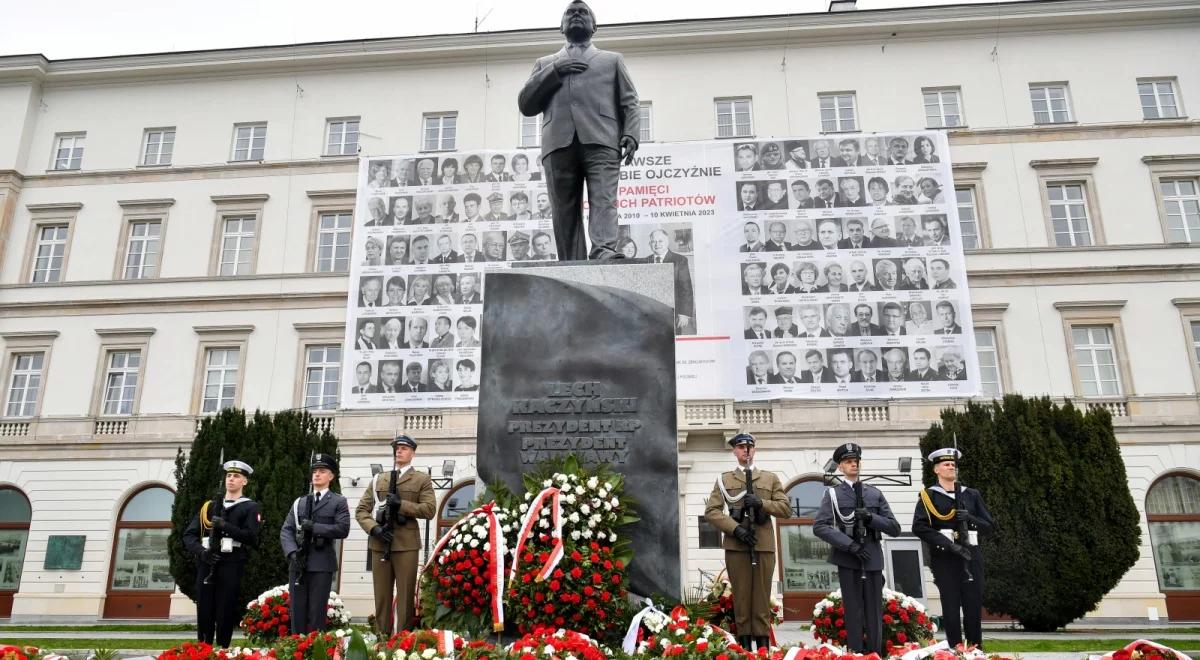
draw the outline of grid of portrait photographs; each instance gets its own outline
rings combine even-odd
[[[557,261],[557,257],[547,196],[535,152],[488,151],[363,158],[360,162],[358,201],[353,240],[342,401],[345,408],[464,407],[477,405],[479,384],[481,317],[487,273],[520,261]]]
[[[957,396],[976,394],[979,366],[972,364],[974,342],[947,144],[943,133],[848,135],[733,143],[730,148],[735,174],[730,193],[736,196],[737,231],[730,227],[725,250],[737,257],[725,265],[728,279],[737,278],[741,332],[732,339],[742,344],[737,359],[739,398]]]

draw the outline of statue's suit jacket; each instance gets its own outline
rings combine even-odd
[[[621,55],[589,45],[580,58],[590,66],[581,73],[559,76],[553,65],[559,60],[570,59],[565,46],[554,54],[537,59],[532,74],[519,94],[518,101],[521,112],[530,117],[542,113],[542,158],[556,150],[570,146],[577,135],[580,143],[604,145],[618,151],[621,136],[631,136],[636,142],[640,135],[640,117],[638,96]]]

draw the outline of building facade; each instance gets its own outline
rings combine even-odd
[[[344,411],[337,404],[357,155],[536,146],[537,123],[519,118],[515,98],[535,58],[559,48],[556,31],[532,30],[56,61],[33,55],[0,58],[0,519],[0,618],[190,616],[191,603],[175,591],[155,546],[169,516],[175,450],[188,445],[200,417],[230,405],[271,410],[307,407],[342,439],[344,494],[356,499],[398,429],[420,438],[418,464],[438,472],[453,459],[448,488],[438,492],[440,528],[470,501],[474,486],[474,410]],[[1046,395],[1112,411],[1133,495],[1143,514],[1141,557],[1093,617],[1200,619],[1200,396],[1200,125],[1186,113],[1200,107],[1200,6],[1183,0],[1064,0],[601,26],[596,43],[624,53],[643,100],[643,142],[943,129],[950,137],[982,374],[989,394]],[[759,436],[760,466],[777,472],[788,486],[795,516],[783,526],[779,580],[795,617],[836,582],[810,531],[824,465],[834,446],[852,439],[866,446],[865,472],[894,472],[901,457],[919,461],[915,440],[953,399],[871,401],[679,402],[682,565],[689,588],[721,570],[722,550],[701,514],[716,475],[731,464],[724,439],[741,427]],[[938,606],[930,575],[920,567],[920,546],[910,534],[889,544],[889,582]],[[370,577],[363,567],[367,536],[356,528],[344,544],[339,589],[357,617],[371,610]],[[906,529],[918,494],[915,486],[884,488]],[[79,566],[63,561],[78,542],[84,544]]]

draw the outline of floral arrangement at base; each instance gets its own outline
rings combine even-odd
[[[0,644],[0,660],[67,660],[67,656],[59,655],[46,651],[34,646],[28,646],[6,645]]]
[[[468,634],[480,635],[503,627],[502,601],[504,597],[505,568],[510,562],[505,536],[515,532],[511,514],[490,502],[465,515],[439,540],[420,576],[420,613],[422,623],[431,628],[460,630]]]
[[[533,660],[543,658],[552,660],[570,658],[581,660],[605,660],[613,655],[610,651],[585,634],[574,631],[539,626],[505,648],[509,657],[518,660]]]
[[[202,642],[189,642],[167,650],[157,656],[158,660],[268,660],[280,657],[273,648],[257,649],[248,647],[244,648],[216,649],[210,644]]]
[[[696,612],[705,612],[704,616],[715,625],[722,627],[734,635],[738,635],[733,605],[733,587],[723,572],[711,582],[708,591],[695,608]],[[777,626],[783,623],[783,605],[781,597],[773,594],[771,599],[772,621],[772,626]]]
[[[756,655],[740,647],[729,633],[699,617],[692,619],[682,605],[674,608],[667,620],[660,625],[653,621],[648,623],[644,617],[642,623],[650,634],[639,640],[632,654],[636,658],[672,658],[722,660],[733,660],[758,657]]]
[[[913,643],[924,645],[933,641],[936,626],[921,603],[900,592],[884,588],[882,593],[883,617],[883,637],[886,651],[890,656],[907,644]],[[845,612],[840,589],[830,593],[814,607],[814,617],[810,628],[813,636],[824,642],[845,647],[847,635],[844,618]]]
[[[255,646],[268,646],[277,639],[288,636],[290,631],[290,597],[288,585],[280,585],[260,594],[256,599],[247,604],[247,611],[240,624],[248,643]],[[350,615],[345,605],[336,592],[331,592],[328,600],[325,630],[344,628],[350,625]]]
[[[374,657],[380,660],[450,660],[457,657],[458,653],[467,646],[467,641],[462,637],[449,630],[425,629],[424,630],[404,631],[392,635],[388,640],[377,643],[374,648]]]
[[[1102,656],[1102,660],[1189,660],[1188,656],[1171,648],[1148,640],[1138,639],[1123,648],[1112,653]]]

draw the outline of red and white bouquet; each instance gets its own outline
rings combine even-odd
[[[375,645],[375,657],[379,660],[451,660],[466,647],[468,642],[462,637],[449,630],[425,629],[427,630],[404,631],[395,634],[387,640]]]
[[[937,627],[920,602],[900,592],[884,588],[882,593],[883,619],[883,638],[887,655],[893,655],[907,645],[914,643],[922,645],[932,642]],[[842,646],[846,646],[847,634],[844,618],[845,611],[839,589],[831,593],[818,603],[814,609],[814,616],[811,627],[812,634],[821,641]]]
[[[583,660],[605,660],[612,654],[587,635],[576,631],[538,626],[505,649],[509,657],[518,660],[532,660],[545,658],[549,660],[562,660],[568,658]]]
[[[503,629],[504,582],[509,561],[506,536],[513,533],[515,525],[510,514],[492,501],[464,515],[438,542],[420,577],[420,601],[422,622],[429,627],[458,630],[473,634],[482,634]]]
[[[647,635],[637,643],[633,653],[634,657],[651,658],[670,658],[717,660],[733,660],[755,656],[738,645],[731,634],[701,618],[692,619],[683,606],[676,606],[670,614],[669,619],[656,633]]]
[[[262,593],[247,605],[247,611],[240,624],[250,645],[267,646],[280,637],[288,637],[290,630],[290,597],[288,585],[280,585]],[[350,614],[345,605],[336,592],[331,592],[327,605],[325,629],[332,629],[348,627],[350,623]]]

